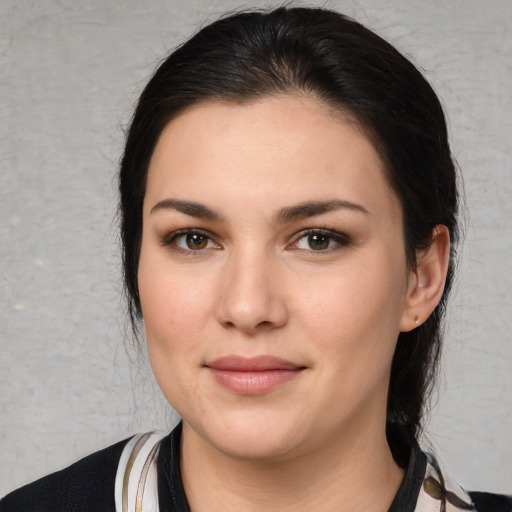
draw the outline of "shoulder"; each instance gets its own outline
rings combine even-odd
[[[435,458],[430,454],[425,454],[427,458],[427,466],[421,492],[417,503],[422,503],[423,507],[418,507],[419,511],[426,510],[431,510],[430,506],[436,501],[442,504],[442,508],[448,512],[470,511],[477,512],[512,512],[512,496],[482,492],[465,492],[457,483],[441,470]]]
[[[422,451],[417,442],[409,444],[404,480],[388,512],[430,512],[434,511],[457,512],[512,512],[512,496],[482,492],[467,492],[441,468],[436,458],[432,454]],[[406,448],[402,447],[402,452],[406,453]]]
[[[86,457],[66,468],[18,489],[5,496],[0,502],[0,512],[91,512],[101,510],[115,510],[114,495],[114,487],[117,469],[120,457],[129,439],[120,442]]]
[[[512,496],[508,496],[500,494],[496,494],[484,492],[471,492],[470,490],[469,494],[478,512],[512,512]]]

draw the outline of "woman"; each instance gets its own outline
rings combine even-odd
[[[379,510],[406,511],[441,510],[511,510],[508,497],[478,493],[467,494],[447,479],[432,456],[422,453],[416,442],[437,366],[441,341],[440,327],[453,275],[453,257],[458,236],[456,174],[448,144],[444,117],[437,97],[418,71],[388,43],[352,20],[323,9],[280,9],[267,13],[244,13],[227,17],[203,29],[164,61],[141,95],[128,135],[120,172],[121,216],[125,281],[134,328],[142,318],[152,367],[163,393],[182,418],[182,423],[163,439],[151,433],[126,440],[13,493],[0,502],[2,512],[21,510],[209,510]]]

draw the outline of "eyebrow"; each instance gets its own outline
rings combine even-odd
[[[273,220],[275,224],[282,224],[297,218],[307,218],[337,210],[344,209],[362,213],[366,215],[371,216],[370,212],[360,204],[350,202],[345,200],[333,199],[334,200],[322,201],[314,201],[304,202],[294,206],[286,207],[278,211]]]
[[[193,217],[207,219],[209,220],[222,221],[223,217],[219,212],[208,207],[200,203],[190,201],[186,201],[174,199],[165,199],[155,204],[149,213],[152,214],[156,211],[170,209],[174,210]]]
[[[277,225],[286,223],[298,218],[307,218],[337,210],[346,209],[362,213],[366,215],[371,216],[370,212],[360,204],[338,199],[323,201],[310,201],[287,207],[281,209],[272,217],[272,222]],[[174,210],[193,217],[217,221],[223,221],[224,217],[217,211],[203,204],[191,201],[178,200],[169,198],[156,203],[151,209],[150,214],[152,214],[156,211],[169,209]]]

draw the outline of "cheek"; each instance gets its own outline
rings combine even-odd
[[[404,270],[391,260],[357,266],[351,266],[346,269],[340,268],[321,279],[311,281],[305,278],[303,288],[308,292],[302,294],[301,309],[303,322],[318,351],[323,353],[322,359],[332,368],[330,361],[337,361],[342,367],[343,372],[349,372],[354,375],[363,373],[376,366],[382,366],[381,370],[390,365],[399,331],[399,324],[405,301],[404,283]],[[311,286],[311,282],[315,282],[315,286]]]
[[[322,389],[327,389],[326,408],[335,408],[341,416],[352,407],[356,407],[366,401],[362,397],[382,396],[389,383],[389,376],[398,333],[398,325],[403,299],[400,280],[397,284],[394,278],[395,272],[377,272],[376,265],[352,269],[350,273],[340,273],[337,278],[326,279],[321,286],[312,288],[305,302],[302,330],[308,332],[309,346],[315,355],[313,360],[322,377],[318,380],[326,384]],[[386,403],[383,398],[380,403]]]
[[[321,278],[309,279],[305,275],[303,285],[299,288],[303,289],[301,304],[311,323],[317,322],[319,326],[342,325],[350,331],[364,329],[378,328],[396,326],[404,305],[405,287],[403,272],[398,272],[389,265],[382,265],[374,264],[358,268],[338,269]]]
[[[166,253],[160,248],[155,248],[143,243],[139,265],[138,282],[143,316],[145,324],[147,330],[181,336],[183,329],[188,330],[198,326],[199,319],[203,317],[205,312],[209,307],[207,299],[211,295],[207,289],[211,281],[204,279],[200,272],[191,272],[189,268],[173,265]]]
[[[184,276],[173,266],[161,251],[144,250],[144,245],[140,259],[138,280],[148,351],[153,369],[158,379],[160,374],[175,374],[174,368],[183,368],[182,362],[191,359],[200,333],[204,327],[211,307],[207,298],[212,296],[205,289],[205,281],[193,273]]]
[[[197,364],[196,355],[197,345],[194,341],[198,337],[197,333],[199,320],[197,312],[198,305],[197,294],[192,287],[183,286],[179,281],[164,273],[156,266],[148,265],[142,259],[139,274],[139,286],[148,354],[152,369],[159,386],[167,400],[176,410],[181,410],[180,404],[187,402],[187,390],[193,390],[197,384],[193,378],[193,370]]]
[[[194,337],[194,333],[201,329],[205,321],[205,314],[208,308],[203,296],[191,287],[184,285],[175,279],[166,279],[161,274],[154,279],[141,280],[140,291],[142,309],[148,345],[160,344],[165,346],[170,350],[178,340],[184,348]]]

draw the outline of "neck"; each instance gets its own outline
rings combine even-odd
[[[403,478],[403,471],[394,461],[386,439],[384,428],[378,430],[382,435],[374,435],[375,429],[366,428],[363,432],[357,430],[357,436],[343,436],[327,442],[311,451],[274,460],[239,460],[217,450],[185,423],[183,424],[181,468],[184,487],[192,512],[224,512],[244,510],[250,512],[273,510],[300,512],[314,510],[361,511],[387,511]]]

